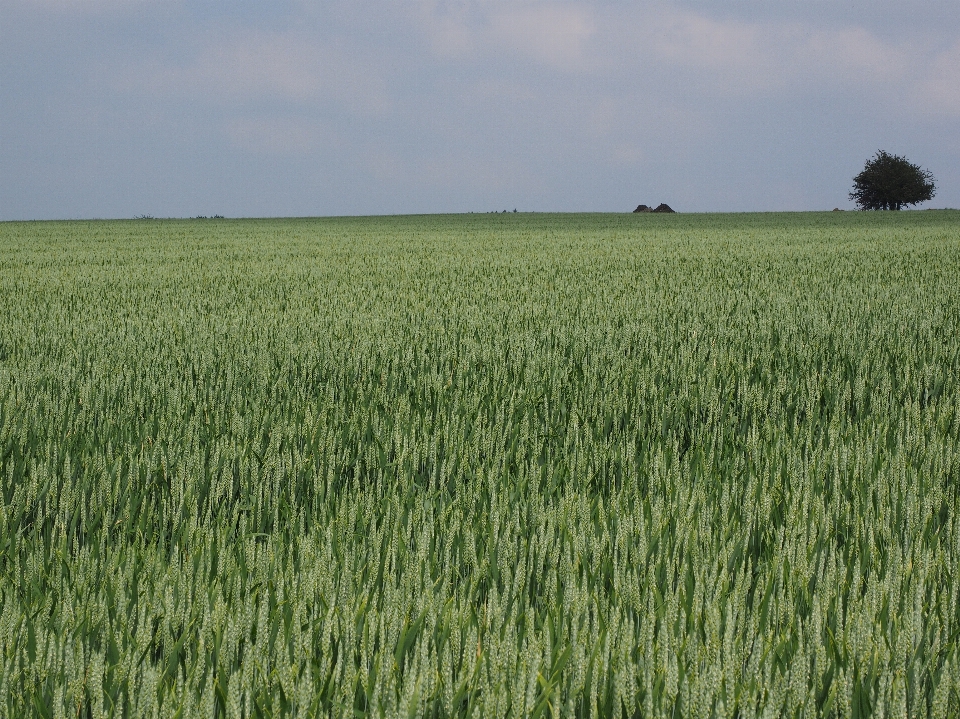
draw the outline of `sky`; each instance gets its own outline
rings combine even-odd
[[[232,217],[364,215],[500,211],[630,211],[637,205],[667,203],[680,212],[850,209],[851,179],[879,149],[902,156],[934,173],[938,196],[920,207],[960,207],[960,3],[955,0],[689,0],[684,2],[500,0],[294,0],[207,2],[180,0],[0,0],[0,220],[220,215]]]

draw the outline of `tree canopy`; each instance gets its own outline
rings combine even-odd
[[[933,177],[930,172],[910,163],[905,157],[892,155],[884,151],[878,151],[875,157],[867,160],[863,171],[854,178],[854,189],[848,196],[863,210],[899,210],[903,207],[917,204],[931,199],[936,191]]]

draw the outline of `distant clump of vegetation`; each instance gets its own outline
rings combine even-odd
[[[883,151],[878,151],[875,157],[866,162],[864,170],[854,178],[854,187],[849,196],[861,210],[900,210],[904,207],[918,204],[930,200],[935,196],[936,190],[934,179],[931,173],[917,165],[912,164],[904,157],[893,155]]]
[[[523,215],[508,222],[489,216],[152,223],[132,234],[125,223],[0,223],[0,687],[0,716],[851,717],[960,715],[960,220],[956,213],[676,216],[668,222],[613,215]]]

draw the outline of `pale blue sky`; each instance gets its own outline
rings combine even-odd
[[[192,2],[171,0],[0,0],[0,220],[193,215],[282,216],[487,211],[628,211],[638,204],[667,202],[679,211],[803,210],[847,207],[851,179],[878,148],[903,155],[933,172],[940,192],[926,207],[960,207],[960,3],[955,0],[836,2],[824,0],[730,0],[711,2],[550,2],[533,0]]]

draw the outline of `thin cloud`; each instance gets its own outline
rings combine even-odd
[[[918,91],[914,104],[926,113],[953,118],[960,118],[960,41],[956,41],[953,46],[935,55],[923,69],[923,77],[917,85]]]
[[[637,11],[626,22],[621,18],[607,16],[603,20],[602,40],[594,44],[600,48],[614,48],[604,67],[627,66],[635,72],[639,69],[662,75],[682,73],[685,81],[698,84],[704,91],[743,96],[804,86],[824,88],[866,83],[890,83],[904,80],[909,73],[909,48],[885,42],[862,27],[853,26],[827,30],[794,21],[784,22],[715,19],[706,14],[665,8],[656,13],[656,22],[645,22]]]
[[[864,84],[886,84],[913,81],[923,50],[906,41],[898,43],[886,40],[862,26],[850,24],[834,28],[796,21],[717,19],[708,14],[661,4],[626,7],[586,3],[512,2],[493,0],[486,2],[439,3],[431,0],[410,7],[433,52],[452,60],[490,60],[511,54],[557,70],[606,77],[683,74],[684,81],[725,94],[747,95],[798,86],[835,87]]]
[[[467,59],[475,56],[479,39],[478,24],[469,6],[462,4],[452,5],[439,3],[434,0],[425,1],[408,7],[407,12],[414,16],[414,24],[427,39],[429,46],[434,53],[442,57],[457,59]]]
[[[276,101],[309,105],[320,103],[334,104],[340,109],[357,115],[377,115],[389,110],[390,103],[382,75],[375,66],[340,48],[297,32],[263,33],[246,31],[220,38],[202,47],[186,62],[168,58],[154,58],[122,70],[116,83],[123,89],[146,88],[150,91],[176,95],[189,95],[203,102],[234,103]]]
[[[546,65],[563,69],[578,70],[582,69],[588,57],[587,49],[589,42],[596,32],[594,14],[588,6],[569,4],[562,5],[539,3],[534,5],[511,5],[498,8],[490,17],[490,28],[497,43],[505,45]]]
[[[596,31],[595,12],[591,6],[579,3],[533,2],[510,2],[499,0],[483,2],[440,3],[429,0],[410,7],[431,47],[439,55],[450,58],[470,59],[508,54],[521,57],[545,66],[569,70],[580,69],[589,56],[587,48]]]
[[[260,154],[296,156],[313,151],[320,145],[324,135],[321,127],[314,121],[301,117],[269,116],[265,117],[238,117],[229,119],[224,130],[234,146],[249,152]]]
[[[11,5],[15,8],[59,13],[66,12],[75,13],[96,14],[110,12],[134,10],[161,3],[161,0],[7,0],[5,4]]]

